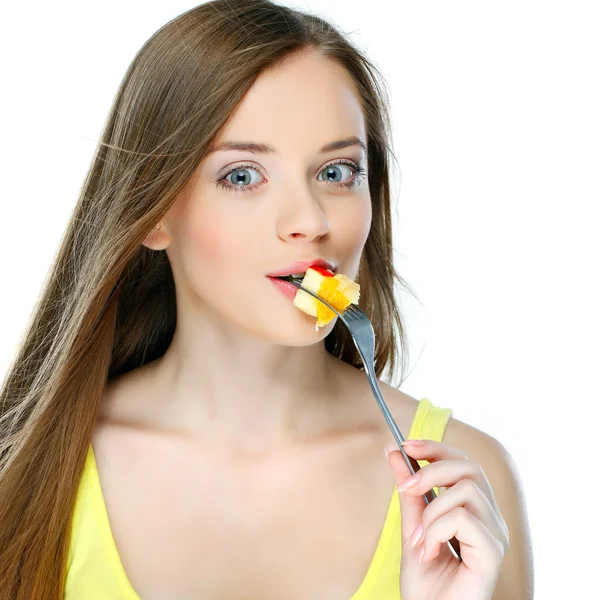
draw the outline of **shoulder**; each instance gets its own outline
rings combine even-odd
[[[468,456],[472,455],[495,456],[498,458],[506,453],[506,450],[500,442],[493,436],[452,416],[451,416],[448,422],[442,442],[461,450]]]
[[[444,431],[442,442],[462,451],[470,458],[479,459],[490,466],[505,464],[512,460],[509,453],[500,441],[491,435],[469,424],[458,419],[451,415]],[[407,435],[419,404],[420,400],[409,395],[387,384],[380,382],[382,392],[390,410],[403,434]],[[432,401],[435,406],[453,409],[452,407]],[[389,441],[393,441],[391,434],[388,429]]]
[[[491,435],[450,415],[441,442],[462,451],[469,460],[476,462],[481,466],[493,487],[500,487],[509,479],[515,479],[517,475],[516,465],[510,454],[501,442]],[[403,435],[407,436],[418,407],[420,400],[380,381],[381,390],[387,405]],[[396,443],[384,419],[380,417],[385,430],[384,435],[388,443]],[[444,404],[431,401],[436,406],[453,409]]]
[[[442,443],[457,449],[464,453],[469,460],[479,465],[488,480],[496,498],[505,495],[510,488],[512,498],[516,496],[521,487],[521,483],[517,465],[513,457],[503,443],[493,436],[469,424],[451,416],[447,424]]]
[[[524,487],[516,461],[502,442],[491,435],[455,418],[450,417],[442,442],[462,451],[469,460],[479,465],[492,491],[495,502],[508,530],[510,543],[504,558],[493,600],[506,600],[514,598],[533,598],[533,559],[532,544],[526,504]]]
[[[479,464],[490,483],[496,497],[505,495],[510,490],[511,498],[516,498],[522,495],[522,485],[518,468],[515,460],[503,443],[493,436],[481,430],[451,416],[447,426],[442,442],[462,451],[468,459]]]

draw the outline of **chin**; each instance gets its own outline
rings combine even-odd
[[[256,328],[257,321],[255,321],[252,328],[257,336],[263,339],[280,345],[296,347],[307,346],[312,345],[323,340],[331,332],[335,325],[336,318],[325,326],[315,330],[316,318],[304,313],[294,307],[295,314],[279,315],[275,313],[268,315],[266,320],[259,319],[263,326],[258,331]]]

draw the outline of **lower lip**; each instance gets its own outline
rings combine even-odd
[[[286,296],[292,299],[294,299],[298,289],[297,287],[287,281],[268,276],[268,277],[279,291]]]

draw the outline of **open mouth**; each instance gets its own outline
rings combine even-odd
[[[300,279],[300,280],[304,278],[305,274],[303,273],[301,274],[297,274],[285,276],[278,276],[274,277],[274,278],[290,282],[291,281]]]
[[[311,269],[324,276],[335,276],[338,270],[337,268],[332,269],[326,268],[316,267],[309,267],[306,272],[302,272],[289,274],[284,276],[269,275],[267,276],[273,279],[277,279],[282,281],[299,283],[303,282],[307,275],[309,269]]]

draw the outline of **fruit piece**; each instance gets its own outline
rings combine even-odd
[[[316,267],[312,267],[307,270],[301,283],[302,286],[318,294],[322,281],[326,278],[332,278],[333,274],[331,271]],[[317,317],[318,306],[324,306],[312,296],[302,290],[298,290],[294,299],[294,304],[303,311],[312,316]]]
[[[301,284],[305,288],[315,293],[341,312],[351,303],[358,304],[360,293],[358,284],[342,274],[334,275],[331,271],[317,267],[310,267],[306,272]],[[296,294],[293,302],[295,306],[304,312],[317,318],[316,329],[324,326],[337,316],[331,309],[303,290],[299,289]]]

